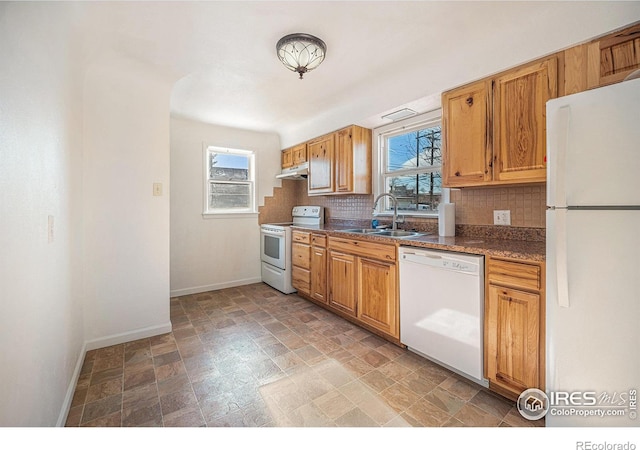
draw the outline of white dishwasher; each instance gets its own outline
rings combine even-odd
[[[484,300],[484,257],[454,252],[427,250],[419,248],[401,246],[399,250],[400,312],[400,339],[410,350],[422,355],[484,386],[488,386],[488,382],[483,376],[483,322]]]

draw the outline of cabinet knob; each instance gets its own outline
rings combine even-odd
[[[468,106],[472,106],[474,101],[473,98],[474,97],[468,97],[466,100],[466,102]]]

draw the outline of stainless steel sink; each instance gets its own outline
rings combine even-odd
[[[381,229],[347,229],[343,230],[338,231],[350,233],[367,234],[379,233],[385,231]]]
[[[383,236],[397,238],[405,238],[419,236],[423,235],[423,233],[415,232],[411,231],[397,230],[387,230],[376,233],[379,236]]]
[[[379,229],[373,229],[369,228],[367,229],[352,229],[338,230],[338,231],[347,233],[366,234],[402,239],[403,238],[409,238],[413,237],[422,236],[431,233],[423,233],[412,231],[397,230]]]

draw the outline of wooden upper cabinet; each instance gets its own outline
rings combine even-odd
[[[307,144],[303,143],[296,146],[291,149],[292,153],[292,162],[293,166],[297,166],[306,162],[307,160]]]
[[[588,63],[587,72],[588,88],[598,87],[623,81],[625,77],[634,71],[640,69],[640,23],[619,32],[615,32],[588,45]]]
[[[623,81],[633,71],[640,69],[640,22],[620,31],[614,32],[588,43],[578,45],[567,49],[563,52],[564,58],[564,96]]]
[[[491,185],[546,182],[546,100],[557,97],[558,87],[557,57],[553,56],[503,73],[444,93],[442,97],[444,146],[443,151],[443,186],[450,187],[483,186]]]
[[[371,194],[371,148],[371,130],[353,125],[335,132],[329,135],[310,141],[307,145],[309,163],[308,186],[308,195],[349,194]]]
[[[443,113],[442,117],[443,123],[442,127],[444,148],[443,173],[444,185],[453,187],[460,186],[483,184],[491,181],[491,173],[490,169],[492,154],[490,138],[491,122],[491,83],[487,81],[481,81],[476,83],[444,93],[442,100]]]
[[[557,60],[555,56],[543,61],[525,66],[506,73],[496,78],[494,82],[494,136],[493,151],[494,157],[493,180],[497,182],[544,182],[546,178],[546,101],[557,97]]]
[[[293,166],[293,153],[292,149],[286,149],[281,152],[281,165],[282,169],[284,169],[289,168]]]
[[[287,149],[281,151],[281,165],[282,169],[294,167],[302,164],[307,161],[307,143],[303,143]]]
[[[335,159],[336,165],[336,191],[341,192],[351,192],[353,189],[353,153],[352,149],[353,143],[351,128],[347,128],[336,132],[336,155]]]
[[[335,193],[367,194],[371,194],[371,168],[372,134],[371,130],[356,126],[350,126],[335,133]]]
[[[310,195],[332,193],[334,190],[333,157],[334,159],[334,135],[332,134],[311,141],[307,145],[309,163],[308,174],[308,192]]]

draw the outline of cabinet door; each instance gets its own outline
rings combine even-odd
[[[588,57],[589,57],[588,68],[588,72],[589,88],[598,87],[623,81],[625,77],[634,71],[640,69],[640,23],[633,26],[605,37],[596,42],[589,44]]]
[[[333,134],[311,142],[308,146],[309,165],[308,172],[308,191],[309,195],[329,193],[334,192],[333,162],[334,146],[334,136]]]
[[[554,56],[543,61],[525,66],[509,72],[495,79],[494,86],[494,159],[493,180],[500,182],[546,182],[546,102],[550,99],[557,97],[557,58]]]
[[[358,290],[357,297],[359,301],[357,312],[358,318],[363,322],[374,327],[379,330],[395,337],[399,337],[398,318],[396,265],[364,258],[358,258]]]
[[[356,316],[356,279],[357,273],[355,256],[333,251],[329,251],[329,304],[333,307],[353,316]]]
[[[286,149],[281,152],[281,166],[283,169],[292,167],[293,165],[293,153],[292,149]]]
[[[442,102],[443,108],[442,124],[443,138],[443,185],[448,187],[481,185],[490,181],[492,176],[491,171],[492,155],[491,140],[491,95],[490,82],[485,80],[447,92],[443,94]]]
[[[312,246],[311,255],[311,287],[310,296],[316,300],[326,303],[327,299],[326,291],[327,289],[327,252],[325,248],[314,246]]]
[[[337,132],[335,141],[336,145],[335,149],[336,153],[335,162],[336,160],[336,192],[349,192],[353,191],[353,144],[351,127]]]
[[[493,285],[489,285],[485,312],[486,322],[486,337],[485,346],[487,378],[498,385],[512,392],[517,396],[524,390],[534,387],[540,388],[539,366],[540,328],[540,295]]]
[[[297,166],[307,161],[307,148],[306,143],[293,147],[292,152],[292,165]]]

